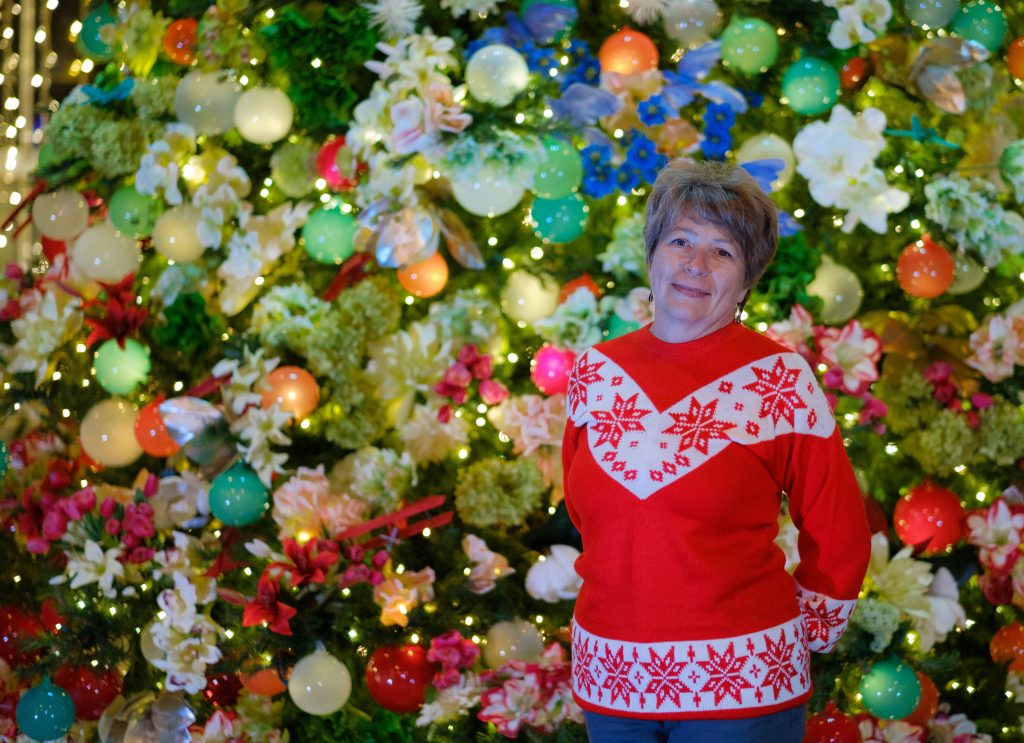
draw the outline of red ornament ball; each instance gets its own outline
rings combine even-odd
[[[235,705],[242,687],[242,683],[237,674],[220,673],[207,675],[208,684],[202,693],[205,699],[217,707],[231,707]]]
[[[68,692],[74,703],[77,718],[91,721],[98,720],[105,709],[121,693],[123,686],[123,678],[116,669],[110,668],[95,670],[87,666],[62,666],[53,674],[53,682]]]
[[[417,645],[383,646],[373,651],[365,671],[365,679],[368,690],[376,702],[386,709],[401,714],[412,713],[419,709],[424,702],[425,692],[439,666],[427,659],[427,650]]]
[[[180,447],[171,437],[158,409],[164,399],[163,394],[141,409],[135,420],[135,435],[142,449],[149,455],[162,458],[167,457],[178,451]]]
[[[830,700],[826,705],[825,709],[812,716],[807,722],[803,743],[860,743],[862,738],[856,721],[839,710],[834,701]]]
[[[961,522],[965,514],[960,498],[951,491],[927,481],[912,488],[899,499],[894,510],[893,520],[896,533],[904,543],[921,549],[923,555],[942,553],[955,544],[961,538],[962,532]]]
[[[999,628],[993,636],[990,642],[990,652],[993,659],[996,663],[1003,664],[1009,663],[1011,672],[1024,672],[1024,626],[1016,622]]]
[[[859,86],[868,76],[868,63],[866,59],[861,57],[853,57],[844,64],[840,71],[840,80],[844,88],[849,89],[853,89]]]
[[[913,296],[924,298],[934,298],[944,293],[952,283],[955,276],[955,263],[947,250],[933,241],[929,235],[925,234],[918,240],[905,248],[898,259],[896,268],[897,280],[904,291]]]
[[[1011,75],[1017,79],[1024,79],[1024,37],[1020,37],[1011,42],[1008,49],[1008,69]]]
[[[338,153],[346,143],[346,138],[340,135],[331,138],[321,146],[316,157],[317,170],[327,183],[330,188],[337,191],[354,189],[358,181],[358,175],[366,170],[366,165],[362,163],[355,164],[350,172],[343,172],[338,162]]]
[[[0,606],[0,658],[13,667],[30,665],[39,659],[41,655],[41,650],[26,651],[23,646],[24,641],[43,633],[45,629],[42,623],[38,618],[19,606],[11,605]]]
[[[639,31],[626,27],[607,38],[600,48],[598,55],[600,67],[603,72],[613,72],[625,75],[635,74],[657,69],[659,56],[657,48],[651,39]]]
[[[163,49],[167,56],[176,63],[185,66],[189,65],[195,60],[195,50],[197,46],[197,36],[198,24],[196,20],[189,18],[174,20],[168,27],[163,39]]]
[[[934,717],[936,713],[939,700],[938,690],[930,678],[919,671],[915,671],[921,686],[921,697],[917,706],[911,714],[904,718],[905,722],[925,728]]]
[[[66,254],[67,248],[67,242],[52,239],[45,236],[41,236],[41,244],[44,256],[52,263],[56,260],[57,256]]]
[[[562,349],[546,344],[539,349],[532,362],[531,378],[540,390],[547,395],[566,393],[568,389],[569,377],[575,358],[574,352],[568,349]]]

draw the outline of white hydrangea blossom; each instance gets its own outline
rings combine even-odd
[[[135,188],[139,193],[153,196],[160,195],[169,205],[179,205],[183,203],[183,197],[179,187],[179,180],[183,163],[196,151],[196,133],[194,128],[185,123],[173,123],[168,125],[163,137],[150,144],[142,158],[135,179]]]
[[[552,315],[534,323],[534,328],[546,339],[557,346],[570,349],[578,353],[602,340],[602,324],[610,311],[609,302],[599,302],[589,290],[581,286],[560,305],[556,309]],[[611,303],[616,302],[615,298],[610,298]]]
[[[7,371],[11,373],[22,372],[34,373],[37,387],[46,380],[50,356],[55,350],[73,337],[81,327],[83,320],[79,299],[51,290],[42,292],[34,291],[23,295],[21,301],[22,315],[11,322],[11,330],[16,339],[15,343],[6,349]]]

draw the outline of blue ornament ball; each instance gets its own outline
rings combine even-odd
[[[785,71],[782,84],[782,91],[790,107],[798,113],[805,115],[816,115],[830,110],[838,99],[840,88],[839,74],[834,67],[823,60],[812,57],[806,57],[792,63]]]
[[[950,30],[961,37],[981,44],[990,52],[995,53],[1000,49],[1008,29],[1007,22],[1000,7],[989,0],[976,0],[961,7],[953,21]]]
[[[912,24],[925,29],[934,29],[944,27],[953,19],[959,7],[959,0],[904,0],[904,9],[908,19]]]
[[[860,681],[859,690],[865,707],[876,717],[892,720],[901,719],[912,713],[921,699],[921,687],[919,679],[913,669],[898,658],[892,657],[874,663]]]
[[[211,514],[227,526],[246,526],[259,520],[269,505],[268,490],[253,470],[241,462],[236,463],[216,477],[211,484],[209,491],[209,504]]]
[[[584,199],[577,192],[559,199],[550,199],[536,198],[531,209],[531,218],[535,234],[546,242],[557,243],[567,243],[579,237],[583,232],[587,223],[589,210]]]
[[[71,696],[62,688],[52,683],[49,676],[45,676],[42,682],[25,693],[18,702],[16,709],[16,722],[21,731],[26,735],[37,740],[47,741],[65,737],[75,720],[75,707]]]

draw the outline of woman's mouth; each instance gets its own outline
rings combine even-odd
[[[672,288],[677,292],[685,296],[693,298],[702,298],[710,295],[710,293],[699,288],[687,285],[675,283],[672,283]]]

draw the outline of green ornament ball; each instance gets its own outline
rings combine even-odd
[[[624,320],[613,312],[608,322],[607,339],[613,339],[634,331],[640,328],[640,324],[632,321]]]
[[[241,462],[237,462],[214,479],[209,488],[209,505],[211,514],[227,526],[245,526],[258,521],[269,505],[268,490],[253,470]]]
[[[990,52],[997,52],[1001,47],[1008,29],[1007,22],[1000,7],[994,3],[987,0],[976,0],[965,5],[961,6],[949,29],[962,38],[978,42]]]
[[[790,108],[803,115],[816,115],[830,110],[838,100],[840,89],[840,78],[834,67],[823,60],[812,57],[806,57],[792,63],[785,71],[782,83],[782,91]]]
[[[720,37],[722,60],[748,76],[764,72],[773,65],[777,58],[779,50],[778,38],[774,26],[760,19],[734,17]]]
[[[545,242],[558,243],[567,243],[579,237],[583,232],[587,224],[589,208],[579,194],[573,193],[566,197],[558,199],[535,198],[531,211],[531,216],[534,233]]]
[[[139,238],[146,237],[151,235],[157,220],[163,211],[163,203],[161,199],[139,193],[133,186],[125,186],[118,189],[109,200],[108,209],[110,220],[118,231]]]
[[[6,474],[10,466],[10,452],[8,447],[5,442],[0,441],[0,479],[2,479]]]
[[[82,26],[79,36],[79,42],[83,49],[96,61],[104,61],[112,56],[111,46],[101,38],[101,30],[107,26],[112,26],[116,24],[116,19],[106,4],[99,6],[82,20]]]
[[[146,381],[151,371],[150,351],[147,346],[133,339],[126,339],[122,349],[115,339],[108,339],[98,348],[94,359],[97,381],[104,390],[114,395],[128,395]]]
[[[542,145],[543,155],[533,181],[533,190],[536,196],[547,199],[558,199],[566,197],[578,188],[582,181],[583,170],[581,158],[577,150],[564,140],[553,137],[546,137]]]
[[[75,707],[71,696],[62,688],[52,683],[47,674],[40,684],[27,691],[18,702],[16,709],[16,721],[19,728],[25,735],[40,741],[48,741],[64,737],[70,729],[75,719]]]
[[[912,24],[927,29],[934,29],[946,26],[954,17],[959,7],[959,0],[904,0],[904,9],[908,19]]]
[[[355,219],[351,215],[332,209],[321,209],[311,214],[302,230],[306,251],[309,256],[320,263],[338,265],[352,255],[354,249],[353,243],[357,228]]]
[[[892,657],[873,664],[861,680],[859,690],[865,707],[876,717],[892,720],[900,719],[912,713],[920,700],[921,692],[920,682],[913,669],[898,658]]]

